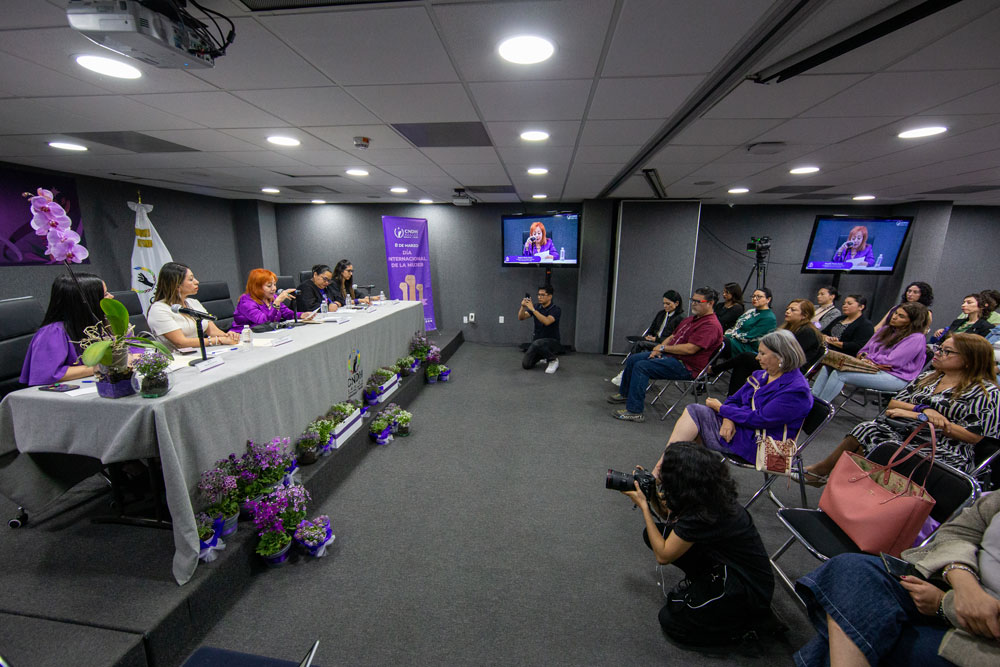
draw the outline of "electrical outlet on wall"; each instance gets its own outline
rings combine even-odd
[[[468,321],[472,323],[476,322],[475,321],[475,315],[474,313],[470,313],[468,316]]]
[[[504,324],[504,317],[505,316],[501,315],[499,317],[499,324]]]
[[[468,324],[469,322],[469,320],[467,316],[463,316],[463,324]]]

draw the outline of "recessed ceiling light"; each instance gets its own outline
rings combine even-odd
[[[518,36],[507,39],[499,45],[498,50],[501,57],[510,62],[517,64],[535,64],[549,59],[554,54],[554,45],[548,40],[535,36]]]
[[[728,192],[730,194],[741,194],[749,192],[749,189],[745,187],[735,187],[729,189]]]
[[[899,133],[897,136],[904,139],[925,137],[940,134],[946,132],[948,128],[941,126],[932,126],[909,130]]]
[[[520,134],[520,139],[527,141],[544,141],[548,139],[550,135],[547,132],[538,130],[528,130],[530,131],[525,131]]]
[[[532,197],[534,199],[546,199],[548,195],[540,193],[538,194],[533,194]]]
[[[48,143],[49,146],[55,148],[72,151],[86,151],[89,149],[87,147],[80,145],[71,143],[54,141]]]
[[[278,188],[270,187],[265,187],[261,188],[261,193],[272,194],[277,194],[281,192]]]
[[[293,147],[300,145],[300,141],[292,137],[280,136],[281,135],[267,136],[267,141],[276,145]]]
[[[390,192],[398,194],[408,193],[408,189],[404,187],[391,187]]]
[[[548,169],[543,167],[534,167],[527,169],[527,173],[533,175],[543,175],[548,173]]]
[[[319,199],[310,200],[312,204],[327,204],[326,200]]]
[[[368,176],[369,172],[363,169],[356,168],[346,169],[346,174],[354,176]]]
[[[429,199],[420,199],[419,202],[421,204],[432,204],[433,202],[433,200]]]
[[[812,166],[795,167],[788,172],[791,174],[808,174],[815,173],[821,170],[818,168],[820,167]]]
[[[869,195],[865,194],[867,195],[858,195],[851,198],[856,201],[861,201],[872,200],[876,198],[874,195]]]
[[[86,55],[79,55],[75,59],[80,66],[97,73],[117,78],[128,79],[136,79],[142,76],[141,71],[131,65],[112,59],[98,56]]]

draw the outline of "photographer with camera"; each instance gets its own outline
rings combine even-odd
[[[642,510],[645,526],[643,539],[652,550],[659,565],[675,564],[686,577],[671,590],[663,583],[663,591],[667,601],[659,613],[659,621],[669,639],[684,648],[734,647],[745,640],[785,631],[769,609],[775,581],[768,557],[751,516],[737,501],[737,491],[726,464],[714,453],[692,442],[676,442],[666,448],[655,476],[639,467],[631,475],[608,470],[606,487],[620,491]]]

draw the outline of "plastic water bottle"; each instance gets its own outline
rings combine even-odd
[[[883,254],[879,254],[874,265],[876,267],[880,267],[882,264],[883,258]]]
[[[321,302],[320,311],[323,315],[329,312],[329,308],[327,298],[324,296]]]
[[[384,290],[381,290],[379,296],[379,300],[383,303],[386,299],[384,292]]]
[[[240,335],[240,343],[241,351],[245,352],[249,352],[253,346],[253,333],[248,325],[244,325],[243,329]]]
[[[559,259],[561,260],[565,260],[565,249],[566,248],[562,247],[560,248]]]

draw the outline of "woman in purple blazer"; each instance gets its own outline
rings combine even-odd
[[[295,314],[284,302],[293,300],[295,289],[290,289],[277,292],[275,274],[268,270],[259,268],[251,271],[247,280],[246,291],[240,298],[234,313],[231,331],[240,331],[246,325],[252,326],[295,318]],[[313,312],[298,315],[301,320],[311,320],[314,316]]]
[[[757,432],[762,431],[779,440],[785,437],[795,437],[813,405],[813,397],[808,383],[798,368],[805,363],[805,354],[791,331],[780,329],[767,334],[759,341],[757,358],[762,370],[754,372],[743,386],[723,403],[713,398],[707,399],[705,405],[689,404],[675,425],[668,442],[692,441],[699,442],[710,449],[737,456],[749,462],[756,460]],[[654,471],[654,477],[662,463],[658,462]]]

